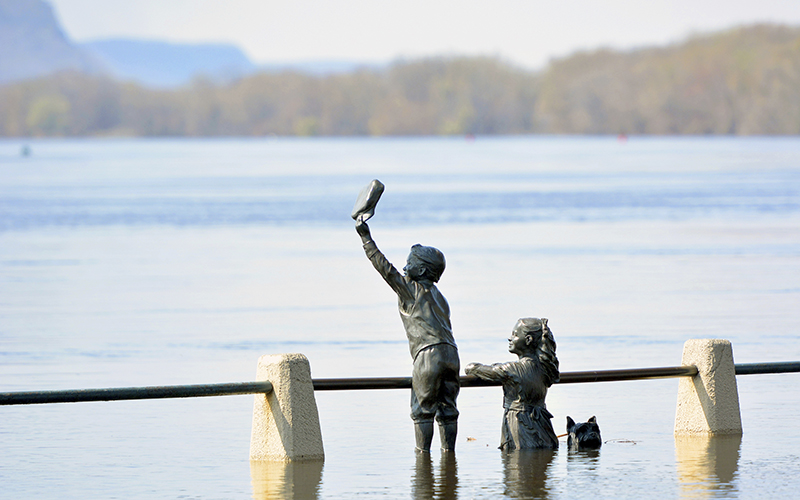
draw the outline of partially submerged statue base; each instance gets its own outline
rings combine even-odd
[[[415,424],[415,438],[417,451],[429,453],[434,433],[434,418],[439,424],[442,451],[454,451],[456,442],[458,410],[455,403],[460,389],[459,373],[460,363],[457,348],[452,332],[449,305],[435,284],[445,270],[445,257],[437,248],[415,245],[411,249],[402,276],[380,251],[373,240],[366,220],[371,217],[378,199],[383,190],[383,185],[376,179],[361,194],[352,215],[356,222],[356,230],[361,237],[365,253],[375,268],[397,295],[399,312],[405,329],[413,362],[411,400],[411,417]]]
[[[548,388],[559,379],[558,362],[555,354],[556,344],[545,318],[523,318],[518,321],[509,339],[509,351],[520,356],[518,361],[488,365],[472,363],[466,367],[466,374],[503,383],[505,413],[503,419],[500,449],[504,450],[527,449],[557,449],[559,443],[551,422],[553,415],[546,409],[545,400]]]

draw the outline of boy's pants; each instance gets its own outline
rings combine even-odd
[[[459,377],[460,364],[457,348],[448,344],[436,344],[421,350],[417,355],[414,361],[412,375],[411,408],[411,417],[415,423],[429,422],[435,419],[441,424],[445,424],[457,421],[459,413],[456,406],[456,400],[460,390]]]

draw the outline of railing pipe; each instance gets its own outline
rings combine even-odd
[[[738,375],[761,374],[768,374],[785,373],[800,372],[800,362],[775,362],[773,363],[761,363],[739,364],[735,364],[735,374]]]
[[[572,383],[636,380],[688,376],[693,376],[697,374],[697,368],[693,366],[630,369],[574,372],[561,372],[559,383],[565,384]],[[314,379],[313,383],[315,391],[344,390],[383,389],[402,389],[411,388],[411,377],[383,377],[381,378],[350,378]],[[474,376],[461,376],[461,387],[499,386],[503,383],[480,379]]]
[[[0,405],[12,405],[146,399],[199,397],[267,393],[272,391],[272,384],[268,381],[253,382],[174,386],[163,386],[49,391],[14,392],[0,393]],[[636,380],[693,376],[698,373],[696,366],[678,366],[671,367],[565,372],[560,373],[559,384]],[[314,391],[381,389],[411,389],[411,377],[379,377],[377,378],[341,378],[313,379]],[[736,375],[780,373],[800,372],[800,362],[764,363],[740,364],[735,365]],[[473,376],[461,376],[461,387],[500,386],[500,382],[487,381]]]
[[[198,397],[267,393],[273,391],[272,384],[268,381],[253,382],[172,386],[161,386],[97,389],[42,391],[0,393],[0,405],[11,405],[102,401]]]
[[[695,366],[677,366],[675,367],[661,367],[651,368],[629,369],[571,372],[561,373],[559,383],[565,384],[572,383],[619,381],[637,380],[680,377],[697,375],[698,371]]]

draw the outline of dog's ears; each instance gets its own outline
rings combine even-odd
[[[575,423],[573,419],[569,416],[566,417],[567,421],[567,430],[568,430],[572,427],[574,427]]]
[[[597,417],[593,416],[588,420],[588,423],[596,424],[596,418]]]

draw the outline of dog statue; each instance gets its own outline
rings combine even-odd
[[[596,417],[592,416],[587,422],[575,423],[571,417],[567,416],[568,448],[574,451],[590,449],[598,449],[602,446],[602,441],[599,427],[596,421]]]

